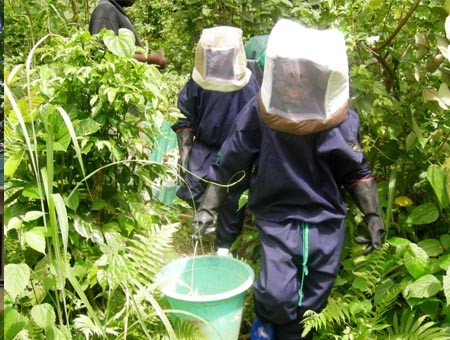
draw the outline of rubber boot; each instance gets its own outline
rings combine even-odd
[[[257,318],[254,319],[251,329],[251,340],[274,340],[274,334],[275,332],[273,324],[269,323],[264,323],[262,322]]]

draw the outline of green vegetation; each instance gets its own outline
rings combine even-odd
[[[361,215],[349,198],[348,237],[341,263],[342,267],[326,309],[320,314],[309,313],[305,327],[317,330],[317,339],[450,339],[450,93],[450,0],[444,0],[264,1],[215,1],[179,0],[139,1],[129,11],[143,40],[151,50],[163,50],[171,63],[165,71],[129,59],[136,48],[125,31],[117,38],[104,31],[106,46],[85,32],[94,1],[5,0],[5,76],[5,290],[4,339],[200,339],[193,326],[170,323],[164,311],[167,307],[153,282],[154,274],[169,260],[192,251],[188,220],[181,217],[192,212],[179,202],[169,206],[153,198],[152,188],[176,176],[176,168],[167,163],[151,162],[149,154],[158,148],[157,140],[164,121],[173,122],[177,114],[176,96],[192,70],[194,47],[202,28],[220,24],[242,27],[245,37],[268,33],[278,18],[288,17],[318,28],[337,27],[346,33],[351,74],[352,104],[361,114],[363,146],[378,180],[380,198],[388,233],[384,248],[365,257],[351,238],[365,231]],[[239,256],[258,270],[258,234],[249,217],[245,232],[235,245]],[[242,325],[242,339],[248,339],[248,326],[254,316],[249,298]]]

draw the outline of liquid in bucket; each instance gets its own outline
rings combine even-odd
[[[181,313],[173,313],[174,317],[194,324],[208,340],[238,340],[246,292],[254,282],[254,272],[250,266],[243,262],[234,258],[208,255],[192,257],[179,259],[164,267],[156,277],[156,280],[163,283],[161,290],[170,304],[172,309],[187,312],[193,316]]]

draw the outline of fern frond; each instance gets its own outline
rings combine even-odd
[[[421,340],[449,340],[450,336],[445,330],[437,326],[435,322],[430,321],[425,323],[427,316],[425,315],[419,317],[411,311],[404,312],[399,321],[397,313],[394,314],[391,326],[388,329],[390,339]]]
[[[324,310],[319,313],[310,310],[310,311],[305,312],[303,322],[305,333],[307,333],[313,329],[317,331],[324,329],[328,327],[332,324],[342,324],[347,322],[350,318],[351,314],[348,301],[347,301],[342,297],[335,298],[330,296],[328,300],[328,303]]]
[[[95,324],[87,315],[80,315],[74,319],[74,328],[80,331],[84,334],[86,338],[89,338],[102,335],[102,331]]]
[[[376,323],[381,322],[381,323],[385,322],[385,317],[386,313],[393,309],[398,301],[398,298],[402,293],[405,288],[410,282],[406,280],[402,282],[398,283],[395,282],[389,278],[379,284],[376,289],[374,297],[374,310],[373,317]]]
[[[119,339],[126,339],[132,334],[137,338],[148,339],[153,338],[154,328],[162,321],[170,337],[174,338],[175,334],[165,314],[156,299],[158,294],[153,284],[153,279],[166,263],[167,254],[172,251],[172,236],[178,228],[178,224],[170,224],[163,226],[154,224],[150,225],[151,219],[141,216],[140,221],[148,224],[139,228],[130,238],[125,240],[120,250],[113,249],[109,253],[105,252],[103,262],[106,268],[98,275],[103,275],[103,280],[107,280],[109,289],[108,296],[108,303],[105,313],[105,322],[111,330],[117,326],[124,331],[114,338]],[[94,328],[83,319],[79,320],[79,326],[86,335],[96,335]],[[117,303],[113,302],[116,297],[123,299]]]
[[[170,250],[172,246],[172,238],[174,233],[178,228],[178,224],[169,224],[164,226],[154,225],[145,230],[140,231],[127,241],[126,256],[133,269],[135,282],[139,286],[143,286],[151,284],[155,275],[162,269],[166,262],[166,255]]]
[[[364,280],[365,283],[368,288],[366,292],[368,294],[373,295],[379,282],[392,270],[398,266],[395,263],[395,256],[392,256],[391,251],[389,244],[384,244],[382,248],[378,251],[373,252],[367,257],[365,257],[359,260],[355,260],[355,267],[353,273],[356,276]]]

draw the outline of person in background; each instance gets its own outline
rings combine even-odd
[[[216,161],[218,152],[239,112],[259,90],[259,85],[250,70],[246,68],[246,59],[243,46],[241,29],[227,26],[204,28],[196,48],[195,65],[191,77],[180,92],[178,100],[178,106],[183,116],[171,127],[177,135],[180,156],[179,161],[180,176],[183,180],[180,187],[177,191],[177,196],[195,207],[200,204],[207,184],[203,179],[207,176],[210,165]],[[245,208],[239,209],[239,199],[243,191],[244,183],[240,183],[231,188],[218,213],[217,228],[215,246],[219,255],[231,255],[229,250],[233,242],[241,232],[245,216]],[[216,228],[215,222],[204,233],[213,232]]]
[[[320,312],[325,307],[338,271],[344,241],[346,209],[344,190],[348,191],[365,217],[369,236],[355,239],[358,243],[366,244],[365,255],[381,247],[385,231],[374,177],[360,147],[358,114],[349,107],[349,89],[348,66],[344,35],[337,30],[312,30],[288,19],[282,19],[272,28],[267,47],[263,82],[260,92],[239,113],[232,131],[221,147],[219,160],[210,168],[209,179],[222,185],[238,173],[245,171],[250,178],[248,206],[255,218],[262,250],[259,274],[253,285],[255,312],[256,316],[251,329],[251,340],[288,340],[311,339],[313,334],[303,334],[302,319],[306,310]],[[222,201],[228,195],[223,188],[212,183],[207,187],[204,200],[207,204],[201,204],[192,221],[193,234],[199,237],[209,228]]]
[[[246,55],[247,61],[247,66],[252,72],[255,76],[261,86],[263,76],[265,56],[265,52],[269,35],[258,35],[252,37],[245,43],[244,47]]]
[[[125,28],[134,33],[136,46],[142,47],[140,39],[133,25],[129,19],[124,9],[126,7],[134,6],[135,0],[100,0],[93,12],[90,19],[89,28],[89,32],[93,35],[98,34],[103,28],[114,31],[117,35],[120,28]],[[158,65],[162,70],[168,65],[168,60],[161,53],[151,53],[147,55],[144,55],[140,53],[135,53],[134,58],[139,61],[145,63]]]

